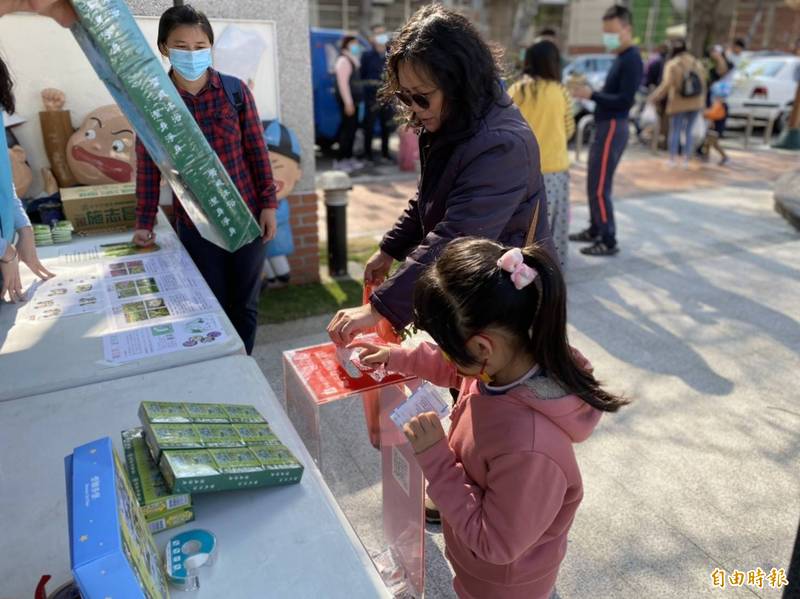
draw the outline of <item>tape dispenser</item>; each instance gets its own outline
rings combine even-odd
[[[193,529],[171,537],[165,549],[166,570],[171,584],[182,590],[190,591],[199,589],[199,568],[213,565],[216,559],[217,542],[214,534],[207,530],[201,529]]]

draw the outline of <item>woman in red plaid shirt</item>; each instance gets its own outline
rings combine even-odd
[[[211,67],[211,50],[214,40],[213,30],[206,16],[188,5],[168,9],[159,20],[158,47],[164,57],[168,57],[172,66],[170,76],[178,91],[261,227],[262,237],[234,252],[229,252],[204,239],[196,229],[179,202],[173,199],[178,235],[242,339],[248,354],[252,353],[257,325],[257,306],[264,252],[263,245],[275,236],[277,199],[267,150],[263,137],[263,130],[252,95],[248,87],[238,80],[242,106],[235,106],[226,92],[220,74]],[[161,175],[158,168],[137,138],[137,222],[133,241],[142,247],[155,243],[155,235],[152,231],[158,207]]]

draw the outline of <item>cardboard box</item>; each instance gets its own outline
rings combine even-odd
[[[125,455],[126,467],[130,481],[146,519],[150,522],[162,516],[191,506],[191,496],[187,494],[172,494],[168,489],[165,481],[145,442],[144,431],[142,427],[121,432]]]
[[[105,185],[64,188],[60,190],[64,213],[67,220],[71,221],[74,226],[76,232],[100,232],[126,230],[132,230],[135,225],[136,196],[134,183],[122,183],[124,184]]]
[[[74,578],[84,599],[102,599],[108,597],[152,599],[168,599],[169,595],[163,563],[133,490],[125,473],[125,467],[113,449],[111,439],[106,437],[77,448],[65,462],[67,481],[71,565]]]
[[[190,506],[170,511],[153,517],[147,518],[147,523],[151,533],[154,534],[180,526],[194,520],[194,509]]]
[[[286,447],[265,445],[240,448],[197,450],[164,450],[159,465],[167,483],[174,493],[202,493],[258,487],[279,486],[300,483],[304,468]]]

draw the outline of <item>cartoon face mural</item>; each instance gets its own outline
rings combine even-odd
[[[132,182],[135,169],[135,137],[132,126],[116,105],[109,105],[97,109],[89,114],[81,127],[71,136],[67,145],[67,160],[71,171],[79,182],[86,185],[114,184]]]
[[[300,164],[301,152],[299,141],[293,131],[284,126],[276,120],[266,122],[264,136],[269,152],[269,156],[278,200],[283,199],[290,195],[302,176],[302,169]]]
[[[276,186],[277,197],[279,200],[287,197],[293,190],[302,176],[302,170],[299,163],[294,160],[274,151],[270,151],[269,156],[272,169],[274,182]]]

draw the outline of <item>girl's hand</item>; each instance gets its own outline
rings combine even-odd
[[[354,116],[356,112],[356,110],[354,104],[346,104],[345,107],[345,114],[349,117]]]
[[[442,425],[436,412],[427,412],[415,417],[405,424],[403,431],[408,439],[416,455],[422,453],[433,446],[446,436]]]
[[[150,246],[154,244],[156,235],[154,232],[144,229],[136,229],[132,241],[136,245],[140,247],[146,247]]]
[[[347,345],[347,349],[356,348],[362,348],[365,350],[359,353],[359,359],[362,364],[375,367],[387,364],[390,356],[390,348],[386,346],[382,346],[367,342],[360,341],[356,341]]]
[[[341,310],[337,313],[328,326],[327,331],[332,341],[339,346],[344,346],[351,342],[359,332],[376,325],[380,319],[380,315],[375,311],[370,303],[359,307]]]
[[[19,273],[19,263],[16,249],[10,244],[8,244],[6,253],[0,262],[0,273],[2,276],[2,288],[0,291],[0,301],[4,300],[8,294],[8,301],[12,303],[25,300],[22,288]]]
[[[262,234],[261,239],[264,244],[275,238],[277,230],[276,209],[272,208],[265,208],[260,211],[259,218],[259,223]]]
[[[17,246],[19,261],[27,265],[32,272],[42,280],[50,279],[55,275],[46,269],[41,263],[36,252],[34,237],[31,227],[25,227],[19,230],[19,242]]]

